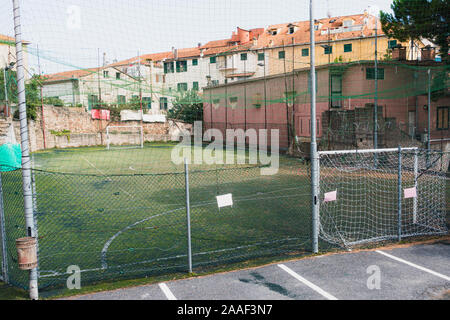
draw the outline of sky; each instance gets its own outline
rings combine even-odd
[[[179,48],[194,47],[212,40],[227,39],[238,26],[245,29],[256,28],[264,28],[272,24],[309,20],[309,0],[127,0],[21,0],[21,14],[23,39],[31,42],[30,51],[30,73],[38,73],[37,56],[39,47],[39,52],[41,72],[46,74],[78,68],[96,67],[103,59],[103,53],[106,53],[106,61],[120,60],[143,54],[170,51],[172,47]],[[361,13],[370,6],[389,12],[392,0],[315,0],[315,18],[321,18]],[[12,0],[0,0],[0,34],[13,35]]]

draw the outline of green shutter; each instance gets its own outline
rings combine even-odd
[[[246,61],[247,59],[247,53],[242,53],[241,55],[241,59],[242,61]]]
[[[195,66],[199,65],[198,64],[198,59],[193,59],[192,61],[192,65]]]
[[[193,82],[193,89],[194,91],[198,91],[199,89],[199,83],[197,82]]]
[[[264,61],[265,59],[265,54],[263,53],[258,53],[258,61]]]
[[[303,49],[302,50],[302,56],[309,56],[309,48],[305,48]]]
[[[332,46],[327,46],[325,47],[324,48],[324,54],[332,54]]]
[[[352,52],[352,44],[344,44],[344,52]]]
[[[210,57],[210,63],[212,64],[216,63],[216,57],[214,56],[215,57]]]
[[[280,51],[278,55],[279,57],[279,59],[285,59],[285,51]]]
[[[391,49],[397,46],[397,40],[389,40],[388,43],[388,48]]]

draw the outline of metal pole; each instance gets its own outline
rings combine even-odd
[[[189,184],[189,171],[187,159],[185,158],[184,163],[185,161],[185,179],[186,199],[186,203],[187,225],[188,247],[188,265],[189,273],[192,273],[192,260],[191,239],[191,235],[190,214],[190,205]]]
[[[418,152],[417,148],[414,152],[414,186],[416,189],[417,192],[418,182]],[[417,223],[417,209],[418,201],[417,197],[414,197],[413,200],[413,223]]]
[[[374,109],[374,144],[373,148],[376,149],[378,148],[378,59],[377,54],[378,56],[377,49],[378,44],[377,42],[378,34],[377,30],[378,20],[375,16],[376,21],[375,24],[375,88]]]
[[[17,77],[18,95],[19,107],[20,129],[21,138],[22,160],[22,174],[23,184],[24,206],[25,219],[27,236],[31,237],[35,237],[36,232],[34,224],[32,195],[31,172],[31,164],[29,148],[28,126],[27,121],[26,104],[25,85],[23,59],[21,32],[19,0],[13,0],[14,26],[17,63]],[[30,270],[29,293],[31,299],[36,300],[38,299],[38,279],[37,268]]]
[[[316,132],[316,92],[315,85],[315,47],[314,30],[313,7],[313,0],[310,0],[310,49],[311,77],[310,75],[311,83],[310,85],[311,89],[311,159],[311,179],[312,201],[311,205],[312,209],[312,249],[314,253],[318,253],[319,218],[319,178],[318,174],[319,164],[319,159],[317,151]]]
[[[427,104],[428,102],[427,115],[428,119],[427,140],[427,168],[429,165],[429,160],[431,148],[431,135],[430,131],[431,127],[431,71],[432,70],[428,69],[428,99]]]
[[[9,283],[8,273],[7,244],[5,226],[4,209],[3,196],[2,181],[1,172],[0,175],[0,237],[1,241],[2,261],[2,269],[1,271],[3,275],[3,280],[5,283]]]
[[[401,217],[402,211],[402,155],[402,151],[401,146],[398,146],[398,241],[401,241],[402,229],[402,215]]]

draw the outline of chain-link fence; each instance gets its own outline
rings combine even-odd
[[[144,158],[141,154],[149,152],[150,146],[143,149],[128,150],[60,152],[34,154],[33,185],[33,206],[37,229],[39,254],[39,289],[65,286],[68,277],[67,268],[72,265],[80,266],[82,283],[86,284],[102,280],[138,277],[167,273],[186,272],[188,268],[188,253],[186,203],[186,188],[189,187],[193,271],[214,265],[288,253],[297,255],[311,250],[310,191],[309,165],[301,159],[281,156],[277,175],[261,175],[262,165],[191,165],[189,171],[189,185],[185,181],[185,173],[180,166],[169,165],[165,168],[145,168],[141,165],[129,166],[127,160]],[[8,270],[10,283],[26,288],[28,273],[18,269],[15,239],[25,236],[21,170],[2,173]],[[71,167],[82,172],[58,172],[55,160],[61,163],[60,171],[69,163],[78,163],[76,159],[85,159],[91,169],[84,173],[81,165]],[[233,198],[233,206],[219,209],[216,197],[231,193]],[[123,155],[120,169],[115,160],[118,155]],[[171,147],[163,152],[170,154]]]
[[[173,148],[151,147],[147,146],[143,149],[109,150],[95,148],[47,151],[33,155],[33,209],[37,228],[39,257],[39,286],[41,290],[65,286],[68,277],[67,268],[74,265],[80,267],[82,284],[189,271],[186,189],[190,194],[190,225],[193,271],[198,272],[211,266],[244,261],[255,258],[311,253],[312,243],[311,189],[310,166],[308,160],[280,155],[278,172],[273,175],[261,175],[262,165],[190,164],[188,183],[183,165],[175,165],[169,161]],[[446,195],[448,155],[416,149],[406,149],[401,152],[400,167],[398,151],[339,151],[322,152],[320,162],[320,251],[383,240],[395,240],[409,236],[446,233]],[[15,239],[26,236],[25,228],[21,169],[1,173],[4,220],[2,224],[2,276],[14,285],[27,288],[28,273],[18,269]],[[216,196],[232,194],[233,205],[219,208]],[[416,196],[406,198],[404,189],[414,189]],[[336,197],[330,199],[328,194],[335,191]]]

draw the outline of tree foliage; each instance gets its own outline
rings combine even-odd
[[[382,25],[383,32],[390,37],[402,41],[413,40],[417,40],[421,38],[425,38],[433,42],[440,47],[440,51],[442,58],[448,62],[449,38],[449,27],[450,1],[446,0],[393,0],[391,7],[393,14],[380,12],[380,18]]]
[[[198,95],[197,91],[193,90],[189,90],[180,92],[177,97],[172,100],[173,108],[168,111],[168,118],[170,119],[182,121],[188,123],[193,123],[196,121],[202,121],[203,117],[203,105],[202,100]]]

